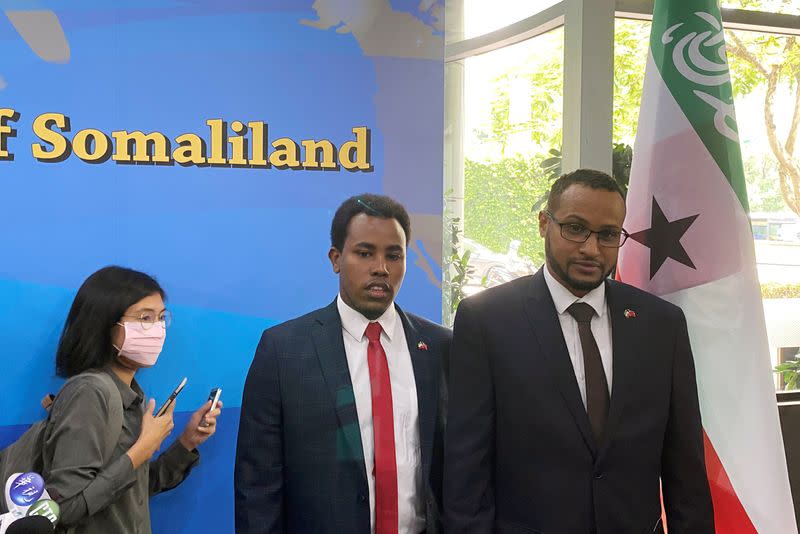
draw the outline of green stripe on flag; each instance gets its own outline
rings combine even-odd
[[[743,166],[733,105],[732,89],[725,51],[724,38],[719,7],[715,0],[655,0],[650,46],[652,55],[666,85],[734,190],[745,211],[749,213]]]

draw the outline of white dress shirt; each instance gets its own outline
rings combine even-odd
[[[411,358],[402,322],[393,303],[377,321],[382,326],[381,343],[387,358],[391,385],[397,470],[399,534],[418,534],[425,529],[425,503],[421,467],[417,393]],[[351,381],[353,386],[361,436],[369,490],[371,531],[375,532],[375,498],[374,447],[371,388],[367,352],[369,342],[364,333],[370,321],[360,313],[349,306],[338,295],[337,306],[343,327],[343,338]]]
[[[555,306],[579,388],[584,407],[586,407],[586,391],[584,362],[577,321],[566,311],[569,306],[576,302],[583,302],[591,306],[597,314],[592,317],[590,325],[592,333],[596,341],[601,357],[609,389],[609,397],[612,389],[612,343],[610,313],[608,309],[605,292],[605,282],[579,299],[551,275],[548,265],[545,264],[544,277]]]

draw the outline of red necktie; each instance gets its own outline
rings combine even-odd
[[[384,350],[380,342],[381,326],[376,322],[370,322],[365,333],[369,341],[368,350],[368,360],[371,388],[374,446],[375,497],[375,534],[398,534],[398,495],[392,393],[388,364]]]

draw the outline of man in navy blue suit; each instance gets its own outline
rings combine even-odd
[[[443,370],[452,336],[448,329],[401,310],[394,302],[404,277],[410,226],[409,215],[401,205],[386,196],[365,194],[350,198],[339,207],[332,222],[329,259],[339,278],[339,294],[330,305],[264,331],[248,374],[243,395],[235,472],[236,533],[428,534],[441,531],[438,509],[441,502],[443,409],[446,392]]]
[[[623,228],[625,205],[621,189],[611,175],[582,168],[554,181],[545,209],[539,215],[539,231],[545,245],[546,265],[532,276],[523,277],[462,301],[457,312],[449,371],[449,398],[444,479],[445,530],[450,534],[662,534],[662,495],[670,534],[714,534],[714,514],[704,460],[703,436],[694,365],[685,317],[680,308],[636,288],[607,278],[628,235]]]

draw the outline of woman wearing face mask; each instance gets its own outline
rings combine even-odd
[[[43,449],[44,473],[48,491],[62,509],[57,531],[80,534],[97,533],[107,534],[150,533],[149,496],[171,489],[181,483],[200,458],[196,448],[214,433],[219,409],[209,412],[209,401],[193,414],[179,439],[154,460],[154,455],[173,428],[173,404],[163,416],[154,418],[155,400],[147,401],[134,376],[139,369],[155,365],[164,343],[171,316],[164,306],[165,292],[153,278],[143,273],[119,267],[106,267],[91,275],[79,289],[66,320],[56,355],[57,374],[68,379],[52,406]]]

